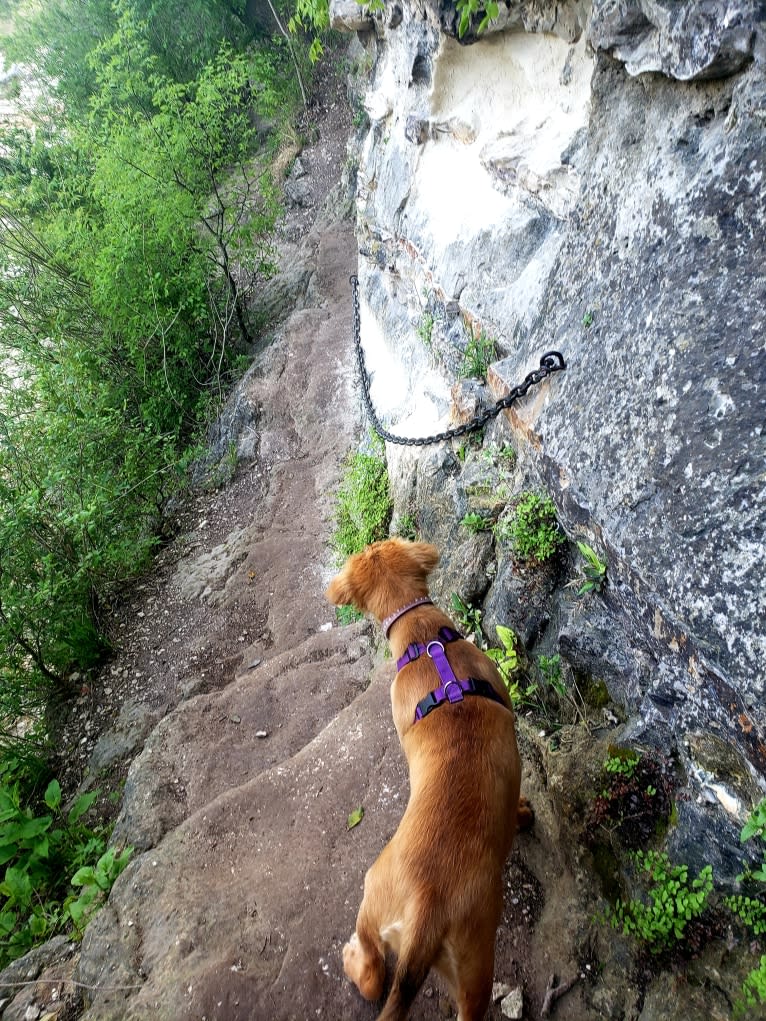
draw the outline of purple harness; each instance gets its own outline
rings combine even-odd
[[[453,703],[462,701],[465,695],[477,695],[492,699],[505,707],[504,701],[489,682],[476,678],[458,679],[452,670],[445,653],[445,644],[461,639],[461,635],[453,629],[445,626],[439,630],[438,637],[425,645],[421,643],[412,643],[396,663],[398,671],[424,654],[428,655],[436,666],[441,682],[440,686],[424,697],[416,707],[414,722],[421,720],[433,710],[446,702]]]

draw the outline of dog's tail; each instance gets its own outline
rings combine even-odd
[[[419,923],[410,928],[407,942],[401,947],[390,991],[383,1010],[376,1021],[404,1021],[411,1005],[424,982],[441,946],[442,940],[441,927],[431,911],[424,904],[418,913]]]

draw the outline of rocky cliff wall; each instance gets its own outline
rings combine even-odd
[[[766,167],[765,5],[751,0],[554,2],[509,0],[487,32],[478,33],[479,13],[459,41],[455,5],[402,0],[369,17],[356,3],[331,5],[336,26],[358,31],[357,65],[369,70],[363,103],[369,122],[360,135],[357,210],[363,333],[377,406],[401,432],[424,434],[443,421],[469,335],[491,335],[501,356],[488,374],[495,394],[503,393],[551,347],[563,351],[569,367],[508,415],[523,474],[551,492],[568,537],[584,539],[608,561],[609,587],[586,606],[563,603],[546,636],[577,670],[604,679],[629,718],[623,739],[655,745],[678,758],[692,797],[682,803],[670,844],[693,861],[701,827],[716,825],[722,873],[732,875],[739,857],[737,830],[765,788],[766,564],[764,541],[766,362],[762,335],[766,302],[764,171]],[[449,450],[419,457],[388,447],[400,493],[422,493],[434,478],[449,476]],[[484,583],[487,609],[497,605],[512,570]],[[462,563],[482,564],[472,553]]]

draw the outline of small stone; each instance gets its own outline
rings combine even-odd
[[[255,659],[249,664],[247,668],[248,670],[252,670],[259,666],[261,664],[262,660],[263,659]]]
[[[505,998],[513,991],[509,984],[502,982],[494,982],[492,989],[492,1002],[495,1003]]]
[[[234,714],[229,717],[229,718],[231,722],[237,724],[241,723],[241,718],[238,714]]]
[[[501,1011],[505,1017],[519,1021],[523,1016],[523,992],[520,986],[510,992],[501,1002]]]
[[[264,730],[260,730],[255,733],[256,738],[260,739],[264,739],[268,737],[268,731]]]

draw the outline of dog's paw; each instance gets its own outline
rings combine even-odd
[[[385,976],[385,965],[383,960],[370,960],[362,947],[356,932],[354,932],[349,940],[343,947],[342,955],[344,971],[347,977],[356,985],[363,997],[369,1000],[379,1000],[382,994]]]
[[[528,829],[533,825],[535,817],[533,807],[526,797],[520,796],[517,811],[517,831],[521,832]]]

